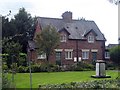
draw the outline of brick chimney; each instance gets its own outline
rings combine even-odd
[[[67,23],[73,22],[72,21],[72,12],[68,11],[67,11],[63,13],[62,16],[63,20]]]

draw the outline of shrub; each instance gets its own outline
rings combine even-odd
[[[3,64],[2,67],[3,70],[6,71],[8,70],[8,66],[5,64]]]
[[[120,89],[119,81],[120,81],[120,80],[116,80],[117,79],[113,80],[98,80],[92,81],[86,82],[88,81],[84,82],[73,82],[69,83],[55,84],[41,85],[39,85],[39,89],[44,89],[42,88],[47,89],[56,89],[57,88],[58,89],[59,87],[60,90],[66,88],[69,90],[70,89],[81,89],[79,90],[83,89],[84,90],[85,88],[89,89],[90,87],[90,90],[95,89],[100,89],[115,88]]]
[[[28,71],[28,67],[23,66],[19,66],[18,69],[19,74],[20,73],[24,73]]]
[[[59,65],[51,64],[50,64],[49,68],[50,66],[50,71],[55,72],[61,71],[61,67]]]
[[[16,74],[17,71],[17,63],[12,63],[11,68]]]
[[[106,69],[109,70],[113,70],[117,69],[117,66],[115,64],[111,62],[107,62],[106,65]]]
[[[78,62],[80,63],[75,64],[70,67],[70,70],[75,71],[82,71],[95,70],[95,66],[89,63],[82,62]]]
[[[45,71],[41,69],[41,65],[32,65],[32,72],[38,72]]]
[[[47,68],[48,68],[47,64],[35,64],[31,66],[32,70],[32,72],[47,72],[48,71]],[[54,72],[61,71],[60,67],[57,65],[53,64],[49,64],[49,70],[50,72]]]

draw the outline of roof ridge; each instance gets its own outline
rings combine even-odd
[[[48,17],[37,17],[39,18],[50,19],[55,19],[62,20],[62,18],[58,18]]]
[[[36,17],[39,18],[50,19],[63,20],[63,18],[59,18],[47,17]],[[72,21],[84,21],[91,22],[95,22],[92,20],[87,20],[79,19],[81,20],[77,19],[72,19]]]

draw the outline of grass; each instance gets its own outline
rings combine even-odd
[[[78,82],[85,81],[96,80],[96,79],[95,78],[91,78],[91,75],[95,75],[95,71],[81,71],[76,72],[59,72],[43,73],[32,73],[32,87],[34,88],[38,88],[38,85],[53,84],[59,84],[63,83]],[[17,73],[15,76],[15,83],[17,88],[29,88],[30,86],[30,84],[29,73]],[[108,79],[114,79],[118,76],[118,72],[116,71],[109,70],[108,72],[107,70],[107,75],[109,75],[113,78],[105,78]],[[9,78],[10,78],[13,76],[10,74],[8,74]],[[97,79],[97,80],[101,80],[102,79]]]

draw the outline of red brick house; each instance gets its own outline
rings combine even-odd
[[[35,34],[39,32],[47,25],[51,25],[55,27],[56,29],[60,34],[61,38],[60,37],[61,41],[59,47],[55,49],[55,53],[54,54],[50,56],[50,63],[52,63],[60,65],[69,65],[74,63],[78,61],[84,60],[85,61],[91,61],[100,59],[104,60],[105,52],[105,42],[106,40],[104,36],[101,32],[98,27],[94,21],[85,20],[85,19],[76,20],[72,19],[72,12],[68,12],[68,11],[64,13],[63,12],[61,20],[60,18],[54,18],[38,17],[37,22]],[[29,41],[29,47],[34,49],[33,50],[32,58],[34,61],[38,61],[43,60],[43,62],[45,58],[45,54],[43,55],[37,55],[35,48],[34,41]]]

